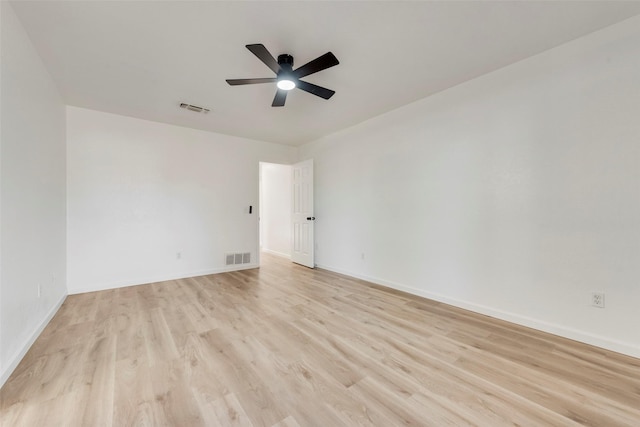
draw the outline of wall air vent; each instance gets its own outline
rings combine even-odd
[[[235,264],[234,259],[235,259],[234,254],[227,254],[225,257],[225,265],[233,265]]]
[[[180,106],[182,108],[192,111],[205,114],[210,112],[210,110],[205,108],[185,103],[181,103]]]
[[[245,264],[251,264],[251,253],[229,253],[225,255],[225,265],[227,266]]]

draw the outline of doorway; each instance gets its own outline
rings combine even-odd
[[[291,259],[291,249],[292,235],[291,231],[292,211],[292,165],[259,162],[259,251]]]

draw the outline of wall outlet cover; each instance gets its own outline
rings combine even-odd
[[[593,292],[591,295],[591,305],[595,307],[602,308],[606,307],[605,306],[605,297],[604,293],[598,292]]]

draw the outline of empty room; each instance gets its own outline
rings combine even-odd
[[[640,426],[640,1],[489,1],[59,1],[1,0],[0,5],[0,426],[299,426]]]

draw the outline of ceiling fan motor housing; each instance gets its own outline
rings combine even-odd
[[[292,71],[294,63],[294,59],[291,55],[287,54],[282,54],[278,56],[278,60],[277,61],[283,70],[283,71],[290,72]]]

